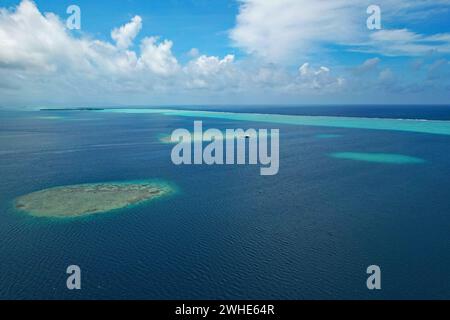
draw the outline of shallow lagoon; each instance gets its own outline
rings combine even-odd
[[[153,199],[168,195],[174,191],[169,184],[158,181],[136,181],[134,182],[119,182],[97,183],[63,186],[50,188],[34,192],[18,197],[15,201],[15,206],[17,210],[25,212],[33,216],[40,217],[68,218],[108,212],[114,210],[123,208],[143,203]]]

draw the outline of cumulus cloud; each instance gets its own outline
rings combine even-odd
[[[166,77],[177,73],[180,68],[171,50],[173,43],[168,40],[160,40],[156,37],[146,37],[140,42],[139,51],[129,50],[142,26],[142,19],[138,16],[133,17],[131,21],[111,32],[113,43],[102,41],[85,36],[77,37],[71,34],[59,17],[51,13],[42,14],[32,1],[24,0],[13,10],[0,9],[0,73],[9,80],[9,87],[25,89],[31,96],[50,92],[64,95],[69,94],[98,93],[124,91],[144,91],[149,92],[160,88],[167,83]]]
[[[12,69],[22,69],[29,72],[35,70],[50,73],[70,72],[79,74],[86,73],[90,76],[101,74],[117,74],[139,69],[158,74],[170,73],[176,64],[176,60],[173,56],[171,50],[172,43],[168,41],[157,43],[157,38],[147,38],[142,41],[140,57],[135,51],[124,50],[129,46],[141,27],[141,17],[135,16],[130,23],[112,31],[111,36],[116,42],[116,46],[110,43],[88,38],[77,38],[71,35],[63,23],[56,15],[49,13],[42,15],[32,1],[24,0],[18,6],[15,11],[1,10],[0,15],[0,66]]]
[[[186,85],[190,88],[206,88],[219,87],[226,88],[230,86],[235,86],[239,81],[239,76],[240,72],[234,62],[235,58],[234,55],[227,55],[222,58],[215,56],[210,56],[202,55],[190,61],[184,69],[184,72],[187,77]]]
[[[72,33],[58,16],[51,13],[41,13],[32,0],[24,0],[14,9],[0,9],[0,105],[12,102],[17,104],[58,103],[74,102],[110,104],[125,103],[149,103],[159,96],[166,95],[172,102],[175,95],[205,97],[217,94],[229,97],[239,97],[249,94],[265,102],[264,97],[271,94],[283,97],[290,95],[297,97],[303,94],[323,94],[360,88],[365,81],[352,81],[351,77],[367,77],[363,74],[376,69],[377,74],[376,81],[392,84],[398,78],[389,76],[387,71],[378,72],[379,58],[370,58],[344,75],[334,66],[316,64],[317,60],[305,58],[312,49],[331,43],[346,44],[362,37],[356,26],[352,12],[351,1],[338,0],[332,1],[282,0],[276,1],[242,0],[236,27],[230,34],[236,45],[252,54],[248,57],[237,59],[234,55],[228,54],[210,56],[194,48],[186,56],[189,60],[184,63],[179,62],[173,52],[174,43],[170,40],[151,35],[138,36],[144,22],[140,16],[135,16],[123,25],[112,29],[110,41],[96,39],[91,35]],[[439,42],[446,43],[450,35],[445,33],[424,36],[405,29],[401,31],[389,30],[369,33],[371,37],[351,47],[362,50],[373,50],[374,43],[384,43],[383,50],[390,48],[391,52],[403,52],[409,44],[431,47]],[[429,79],[441,78],[448,65],[441,63],[429,71]],[[282,63],[289,55],[295,57],[288,67]],[[402,45],[401,49],[394,50],[394,45]],[[254,59],[254,54],[264,59]],[[339,21],[335,21],[336,15],[340,16]],[[356,76],[354,70],[360,73]]]
[[[83,48],[81,41],[71,39],[65,31],[65,27],[55,14],[47,13],[45,16],[40,14],[33,3],[29,1],[22,1],[15,12],[10,12],[5,9],[1,9],[0,14],[0,60],[3,67],[20,69],[31,68],[35,68],[43,70],[53,70],[57,67],[54,65],[64,57],[70,60],[76,60],[78,55],[78,50],[71,50],[74,48]]]
[[[331,75],[329,68],[322,66],[316,69],[312,68],[309,63],[304,63],[299,69],[299,84],[303,87],[314,89],[324,89],[322,88],[330,89],[334,89],[343,85],[344,85],[344,79],[340,77],[336,77]]]
[[[156,42],[159,40],[155,37],[148,37],[144,38],[141,44],[141,56],[138,61],[138,66],[143,69],[147,68],[154,73],[160,75],[167,75],[174,74],[179,68],[177,60],[173,55],[171,49],[173,44],[170,40],[165,40],[160,43]]]
[[[130,22],[124,25],[119,28],[112,29],[111,35],[112,39],[116,41],[117,48],[125,49],[129,47],[134,39],[142,28],[142,18],[139,16],[134,16]]]
[[[228,55],[221,59],[216,56],[209,56],[203,55],[190,62],[188,68],[193,72],[197,74],[204,75],[210,75],[224,70],[234,62],[234,55]]]
[[[323,67],[316,71],[310,70],[303,74],[292,74],[274,65],[263,65],[241,62],[237,62],[234,55],[229,54],[222,57],[202,54],[196,49],[191,51],[191,60],[184,65],[180,64],[172,51],[173,41],[152,36],[143,37],[137,47],[134,42],[142,28],[142,19],[137,15],[122,26],[113,29],[111,33],[111,42],[98,40],[84,35],[74,36],[57,15],[49,13],[42,14],[31,0],[23,0],[14,10],[0,9],[0,76],[9,81],[0,86],[3,98],[14,95],[14,90],[21,89],[22,95],[33,101],[37,101],[52,92],[55,101],[78,98],[90,97],[94,100],[103,97],[126,99],[129,93],[143,97],[150,96],[155,93],[185,92],[206,89],[210,92],[244,92],[263,87],[268,91],[283,90],[293,85],[296,90],[300,88],[313,88],[317,90],[329,87],[335,80],[329,74],[329,69]]]

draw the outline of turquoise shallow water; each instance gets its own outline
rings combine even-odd
[[[397,154],[375,153],[348,152],[338,152],[330,155],[335,158],[351,160],[371,162],[381,163],[396,164],[415,164],[424,163],[425,160],[415,157],[405,155]]]
[[[0,298],[89,299],[310,299],[450,298],[450,233],[450,190],[448,186],[450,171],[450,136],[413,131],[381,130],[327,126],[288,124],[261,120],[280,109],[272,108],[246,120],[239,119],[240,109],[233,109],[232,117],[199,112],[185,116],[177,113],[165,114],[160,111],[72,112],[0,112]],[[174,166],[169,157],[173,146],[159,140],[178,128],[192,129],[193,120],[203,120],[204,128],[280,128],[280,170],[276,176],[260,176],[259,166]],[[169,181],[178,187],[176,195],[107,214],[87,216],[79,219],[43,219],[13,211],[13,200],[27,193],[57,186],[116,181],[153,180]],[[66,290],[66,267],[75,263],[82,268],[82,290],[77,292]],[[380,265],[382,272],[382,291],[374,292],[366,289],[366,267],[373,264]],[[338,159],[330,155],[344,152],[349,159]],[[424,160],[418,164],[401,162],[411,158]],[[378,160],[395,160],[399,163],[372,162]],[[317,138],[330,135],[336,138]]]
[[[341,137],[341,135],[333,134],[320,134],[316,135],[317,138],[322,139],[332,139]]]
[[[182,110],[160,109],[107,109],[100,112],[131,113],[150,113],[159,113],[174,116],[212,118],[253,122],[268,122],[268,123],[327,127],[360,129],[383,130],[387,130],[422,133],[446,135],[450,135],[450,121],[428,120],[402,119],[368,118],[342,117],[320,116],[283,115],[273,114],[243,113],[208,111]]]

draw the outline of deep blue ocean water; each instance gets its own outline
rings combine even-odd
[[[91,112],[0,111],[0,299],[311,299],[450,298],[450,136],[392,131],[299,126],[203,118],[205,127],[222,128],[280,128],[280,172],[274,176],[260,176],[258,166],[174,166],[170,159],[172,145],[159,142],[160,134],[170,134],[174,128],[192,128],[194,119],[156,114],[122,114]],[[58,185],[161,178],[174,183],[180,188],[176,195],[140,206],[111,213],[67,220],[36,218],[13,211],[12,202],[16,196]],[[332,107],[274,108],[256,107],[213,107],[217,110],[293,114],[401,118],[450,119],[450,107]],[[423,159],[421,163],[391,164],[332,158],[330,154],[340,152],[368,152],[406,155]],[[369,291],[366,287],[366,267],[373,264],[380,265],[382,273],[382,291]],[[80,265],[82,272],[82,290],[67,291],[65,269],[72,264]]]

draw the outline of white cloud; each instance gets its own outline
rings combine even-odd
[[[234,55],[228,55],[221,59],[219,57],[202,55],[189,63],[188,70],[200,75],[209,75],[220,72],[220,71],[224,70],[234,62]]]
[[[322,90],[324,89],[329,90],[333,90],[337,89],[345,84],[344,78],[332,76],[329,68],[322,66],[316,69],[312,68],[309,63],[305,63],[298,69],[299,75],[297,81],[297,86],[302,89],[307,89]]]
[[[0,9],[0,67],[2,74],[10,79],[10,87],[21,87],[34,94],[38,93],[44,84],[56,90],[43,90],[43,93],[51,91],[56,93],[64,88],[74,93],[84,90],[95,91],[110,90],[151,90],[161,86],[164,81],[158,78],[176,73],[179,68],[178,63],[171,51],[172,42],[167,40],[159,41],[155,36],[142,39],[139,52],[128,50],[141,28],[141,17],[135,16],[130,22],[119,28],[114,29],[111,34],[115,44],[90,38],[84,36],[80,38],[73,36],[62,21],[56,15],[49,13],[41,14],[34,3],[28,0],[24,0],[14,10]]]
[[[356,51],[382,54],[388,56],[420,56],[428,54],[431,52],[450,53],[450,33],[444,33],[432,35],[427,35],[416,33],[407,29],[394,29],[390,30],[381,30],[371,33],[368,41],[359,45],[354,47],[352,50]]]
[[[125,49],[129,47],[134,39],[142,28],[142,20],[140,16],[134,16],[130,22],[118,28],[112,30],[111,35],[112,39],[116,41],[117,47],[121,49]]]
[[[314,47],[326,43],[344,43],[359,37],[357,30],[358,15],[351,14],[355,11],[350,2],[345,0],[321,1],[297,0],[279,0],[275,1],[259,0],[242,0],[235,28],[231,30],[230,36],[234,44],[248,52],[262,57],[267,60],[277,62],[296,57],[306,57]],[[355,6],[361,8],[361,5]]]
[[[435,61],[428,67],[427,74],[427,79],[430,80],[443,80],[447,79],[450,74],[450,61],[449,61],[445,59],[439,59]]]
[[[193,58],[198,57],[200,54],[200,52],[198,48],[192,48],[188,51],[187,55]]]
[[[210,56],[202,55],[190,61],[183,70],[186,77],[186,86],[189,88],[218,88],[225,89],[238,84],[241,72],[234,63],[234,55],[227,55],[222,59],[216,56]]]
[[[143,68],[147,68],[156,74],[161,75],[169,75],[175,73],[179,68],[177,60],[173,55],[171,49],[173,44],[170,40],[165,40],[160,43],[156,42],[159,40],[155,37],[147,37],[142,40],[141,47],[141,56],[138,61],[138,66]]]
[[[164,41],[158,44],[156,38],[147,38],[142,41],[140,57],[135,51],[124,50],[129,46],[141,27],[141,19],[137,16],[133,18],[131,22],[113,31],[112,36],[116,41],[116,45],[94,39],[73,37],[59,18],[51,13],[42,15],[32,1],[23,0],[15,11],[1,10],[0,15],[0,66],[11,69],[19,69],[29,73],[35,71],[57,74],[68,72],[89,77],[123,74],[133,71],[142,70],[157,74],[166,74],[172,72],[177,63],[170,50],[172,45],[171,41]]]
[[[328,74],[330,70],[329,69],[329,68],[322,66],[318,69],[317,70],[313,70],[310,66],[309,63],[304,63],[299,69],[300,76],[303,77],[314,77]]]
[[[275,62],[300,61],[313,56],[321,49],[325,49],[330,45],[338,45],[348,49],[369,52],[374,52],[385,55],[417,55],[432,50],[437,50],[443,52],[449,52],[450,42],[450,34],[422,35],[406,29],[389,29],[390,21],[400,22],[412,19],[425,19],[417,13],[428,12],[426,17],[429,18],[430,10],[448,10],[450,1],[446,0],[412,0],[408,1],[400,0],[380,0],[376,3],[381,7],[381,11],[384,30],[376,31],[371,31],[366,28],[366,20],[368,16],[365,10],[372,1],[348,0],[318,1],[302,0],[279,0],[275,1],[259,0],[242,0],[235,27],[230,31],[230,37],[235,46],[266,60]]]
[[[206,89],[210,92],[242,92],[264,88],[268,91],[282,90],[292,84],[296,85],[299,79],[298,75],[289,73],[275,65],[264,65],[237,62],[234,55],[216,56],[201,55],[197,49],[191,52],[191,60],[184,65],[180,64],[172,52],[173,42],[152,36],[144,37],[140,42],[137,50],[131,49],[138,34],[142,27],[142,19],[137,15],[129,22],[111,32],[113,43],[97,40],[87,36],[76,37],[72,35],[65,25],[55,14],[41,14],[33,2],[25,0],[14,10],[2,9],[0,13],[0,76],[8,79],[8,83],[2,84],[0,90],[7,90],[9,94],[20,88],[32,98],[40,95],[45,96],[50,92],[60,97],[67,96],[83,98],[91,95],[111,97],[121,95],[125,98],[130,92],[141,96],[163,93],[175,92],[179,93]],[[327,68],[323,67],[316,71],[301,75],[301,84],[303,88],[311,87],[317,90],[328,87],[332,81]]]
[[[375,58],[371,58],[366,60],[360,65],[358,66],[354,69],[355,73],[361,75],[376,69],[379,64],[381,60],[380,58],[376,57]]]
[[[379,75],[379,80],[384,83],[389,83],[395,80],[395,76],[393,72],[388,68],[383,70],[382,70]]]
[[[33,2],[27,1],[23,1],[17,8],[16,12],[10,12],[5,9],[1,9],[0,14],[0,62],[3,67],[12,68],[34,68],[51,71],[56,68],[55,64],[64,56],[70,60],[76,60],[78,50],[73,50],[74,47],[78,48],[82,47],[81,42],[70,38],[65,31],[65,27],[58,18],[58,17],[52,14],[41,15],[37,10]]]
[[[164,96],[173,101],[178,94],[182,103],[187,103],[182,98],[190,95],[195,97],[221,95],[231,99],[247,95],[252,95],[251,103],[258,101],[266,102],[265,97],[271,95],[284,98],[289,95],[298,96],[311,93],[315,95],[346,90],[349,84],[356,86],[361,85],[338,72],[339,68],[317,65],[315,59],[307,60],[302,57],[315,52],[312,48],[334,42],[344,43],[360,36],[351,17],[345,18],[353,9],[342,0],[330,1],[281,0],[274,2],[253,0],[243,1],[237,27],[231,34],[238,45],[250,52],[265,58],[270,62],[252,57],[238,59],[233,55],[209,56],[194,48],[188,55],[190,60],[181,64],[172,52],[174,43],[169,40],[151,36],[138,37],[143,21],[138,15],[122,26],[112,30],[110,41],[97,40],[91,35],[72,33],[56,15],[50,13],[42,14],[33,2],[25,0],[15,9],[0,9],[0,104],[14,104],[63,103],[71,102],[111,104],[149,103],[157,97]],[[448,40],[449,33],[424,36],[405,29],[400,31],[387,30],[383,33],[375,32],[360,45],[360,50],[374,50],[375,43],[385,52],[403,52],[408,45],[429,47]],[[309,60],[297,70],[270,61],[283,61],[287,55],[296,56],[294,66]],[[371,58],[358,67],[362,70],[376,70],[380,58]],[[333,20],[335,12],[342,12],[345,22],[341,24]],[[389,80],[387,72],[376,81]],[[444,65],[439,65],[443,71],[434,74],[445,74]],[[392,50],[401,43],[401,49]]]

